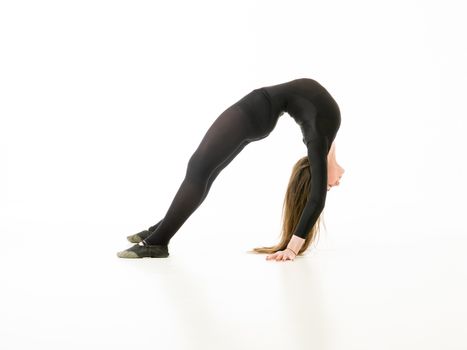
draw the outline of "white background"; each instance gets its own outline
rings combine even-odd
[[[2,1],[0,5],[0,214],[2,293],[0,317],[0,347],[14,350],[35,344],[39,348],[95,344],[128,347],[141,334],[142,345],[168,326],[137,325],[143,312],[135,305],[158,307],[156,291],[125,304],[125,298],[136,297],[153,269],[178,261],[178,268],[201,264],[219,277],[230,273],[244,276],[254,263],[264,269],[264,256],[242,264],[246,250],[278,241],[282,203],[293,164],[306,153],[300,129],[288,114],[284,114],[268,138],[249,144],[216,179],[206,200],[171,240],[170,259],[120,260],[114,253],[130,246],[124,237],[153,225],[163,217],[185,174],[187,162],[216,116],[253,89],[302,77],[317,79],[333,96],[340,106],[342,121],[336,140],[338,161],[346,171],[340,185],[330,190],[323,216],[328,230],[322,232],[315,252],[340,252],[328,260],[359,249],[392,259],[404,249],[406,259],[398,262],[401,274],[409,264],[424,258],[440,270],[434,279],[432,269],[423,272],[435,286],[444,286],[435,300],[425,299],[417,312],[449,301],[452,309],[437,308],[432,322],[414,312],[413,324],[422,322],[420,328],[399,328],[406,317],[398,314],[380,334],[399,334],[387,348],[401,348],[401,344],[438,348],[466,348],[460,335],[465,329],[467,307],[460,295],[466,292],[465,179],[467,51],[465,9],[462,1],[183,1]],[[373,338],[352,339],[343,307],[333,309],[343,325],[328,328],[330,342],[321,342],[321,348],[385,348]],[[281,337],[267,344],[271,349],[293,339],[306,348],[317,338],[301,337],[292,320],[287,329],[278,321],[263,329],[265,338],[273,337],[271,329],[281,330]],[[256,337],[241,336],[249,327],[234,323],[237,345],[220,336],[218,343],[186,341],[180,348],[224,347],[243,348]],[[106,301],[102,322],[81,322],[97,316],[84,311]],[[258,303],[250,296],[234,305],[248,310]],[[273,288],[284,288],[275,274],[263,275]],[[427,293],[426,285],[414,284],[414,300]],[[368,289],[356,283],[353,292],[364,301]],[[391,283],[403,285],[407,281],[395,274]],[[119,307],[126,311],[125,321],[118,322]],[[307,276],[297,275],[297,283],[305,283]],[[318,264],[304,258],[294,263]],[[258,275],[251,274],[249,283],[257,283]],[[386,259],[387,273],[396,273]],[[167,339],[179,335],[164,331]],[[312,300],[312,293],[298,297]],[[401,310],[409,306],[399,299]],[[430,340],[417,335],[431,333]],[[372,279],[362,274],[360,282]]]

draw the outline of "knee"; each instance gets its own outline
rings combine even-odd
[[[199,152],[195,152],[190,158],[187,165],[186,177],[191,179],[195,179],[199,181],[207,181],[212,171],[211,167],[206,158]]]

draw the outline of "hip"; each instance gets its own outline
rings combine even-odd
[[[261,89],[263,88],[259,88],[251,91],[235,103],[243,112],[249,116],[252,124],[258,133],[262,133],[265,134],[271,132],[275,125],[272,115],[271,102],[266,92]]]

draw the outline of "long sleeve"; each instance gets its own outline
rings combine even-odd
[[[307,143],[308,156],[311,170],[311,180],[308,198],[302,213],[298,224],[294,232],[295,235],[302,238],[306,238],[307,234],[316,222],[325,206],[325,203],[327,191],[327,164],[328,142],[327,137],[321,136],[323,137],[315,138]]]

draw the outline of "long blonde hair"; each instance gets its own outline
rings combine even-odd
[[[286,248],[300,219],[303,210],[307,202],[309,194],[309,190],[311,183],[311,171],[308,157],[304,156],[297,161],[294,165],[292,171],[287,188],[282,209],[282,227],[280,235],[280,241],[276,245],[268,247],[260,247],[254,248],[251,252],[271,254]],[[304,243],[297,255],[299,255],[305,251],[311,243],[315,241],[319,235],[321,222],[325,225],[321,214],[315,224],[310,230],[307,235]]]

